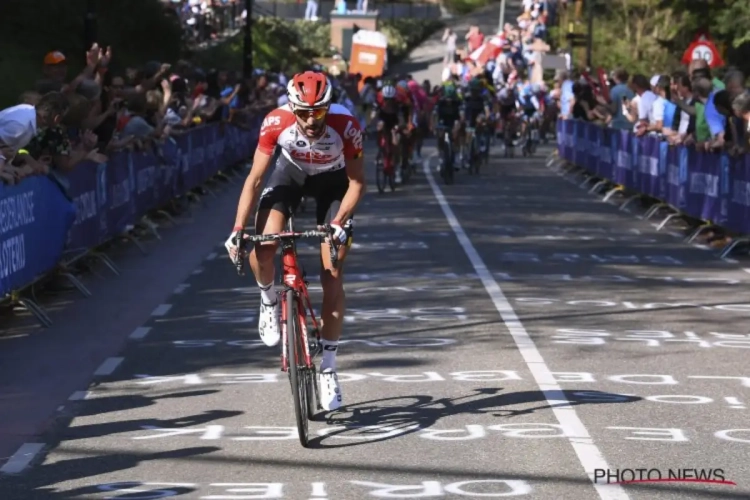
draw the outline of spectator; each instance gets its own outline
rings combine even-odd
[[[671,101],[671,77],[664,75],[658,77],[654,87],[654,92],[657,97],[653,105],[653,118],[655,123],[649,127],[651,132],[668,136],[673,133],[673,127],[676,111],[676,107]]]
[[[637,120],[635,127],[635,134],[640,136],[645,134],[651,130],[655,130],[656,121],[654,114],[654,103],[658,98],[650,89],[651,86],[649,81],[643,74],[635,74],[631,81],[631,88],[638,97]]]
[[[611,127],[621,130],[630,130],[633,124],[623,115],[622,103],[632,100],[634,94],[629,88],[627,84],[629,76],[628,72],[623,68],[618,68],[612,72],[612,78],[615,84],[610,91],[610,97],[611,101],[607,104],[608,109],[613,118],[610,123]]]
[[[735,98],[732,105],[735,116],[743,121],[744,139],[741,145],[744,152],[747,153],[750,145],[750,93],[744,92]]]
[[[568,72],[563,70],[558,76],[557,80],[560,85],[560,114],[563,119],[567,119],[571,117],[574,101],[573,82]]]
[[[706,120],[705,113],[705,107],[711,94],[713,86],[711,82],[708,78],[699,76],[692,81],[692,86],[695,103],[696,124],[694,137],[688,143],[695,142],[698,148],[705,148],[705,144],[710,140],[711,136],[710,129]]]
[[[692,85],[689,75],[683,71],[678,71],[672,74],[672,103],[676,105],[676,115],[674,127],[675,133],[668,138],[671,144],[681,144],[687,136],[695,133],[696,120],[695,109],[695,100],[693,96]]]
[[[453,61],[457,46],[457,36],[455,32],[450,28],[446,28],[442,38],[442,40],[445,44],[444,68],[445,67],[449,66]]]

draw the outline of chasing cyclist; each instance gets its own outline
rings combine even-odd
[[[390,144],[384,149],[386,153],[384,157],[384,170],[389,173],[396,167],[395,181],[398,183],[402,182],[400,169],[401,165],[399,160],[400,142],[403,139],[399,131],[406,126],[410,110],[407,96],[403,93],[399,93],[396,87],[390,82],[386,82],[377,94],[374,105],[373,116],[377,121],[378,145],[383,137]]]
[[[323,73],[308,71],[294,76],[287,85],[288,104],[271,111],[263,121],[252,168],[242,189],[233,230],[225,245],[233,261],[237,259],[236,236],[244,228],[255,204],[259,201],[255,222],[256,234],[282,233],[289,214],[293,213],[303,195],[315,199],[317,224],[330,223],[335,232],[333,238],[339,246],[339,264],[335,270],[331,266],[328,242],[321,244],[321,280],[323,295],[321,336],[323,349],[319,378],[321,406],[329,412],[341,406],[342,397],[336,371],[336,353],[344,319],[345,299],[341,266],[352,238],[348,230],[355,208],[365,193],[362,135],[358,122],[345,107],[332,103],[332,85]],[[259,327],[260,339],[268,346],[278,345],[280,338],[279,303],[275,287],[275,267],[273,261],[278,245],[270,242],[257,245],[250,253],[249,261],[261,292]],[[265,189],[260,194],[261,184],[269,167],[277,144],[282,150]]]
[[[445,141],[444,134],[445,130],[450,130],[450,135],[454,148],[451,148],[451,157],[449,160],[450,165],[443,164],[443,154],[441,154],[441,171],[445,168],[451,168],[455,158],[455,145],[458,144],[460,125],[463,118],[463,104],[456,87],[452,82],[446,82],[438,92],[433,114],[433,129],[437,135],[438,143],[438,149],[442,153],[447,145]]]
[[[464,98],[464,111],[466,132],[464,136],[464,148],[467,152],[472,150],[470,147],[475,133],[482,134],[486,134],[485,126],[486,120],[491,115],[491,102],[486,88],[483,81],[478,77],[473,77],[468,84],[468,91]],[[467,153],[466,158],[467,161],[463,162],[465,167],[474,160]]]

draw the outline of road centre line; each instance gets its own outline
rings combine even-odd
[[[164,316],[171,310],[172,306],[171,304],[161,304],[158,306],[152,311],[151,316],[154,316],[159,317]]]
[[[538,387],[551,407],[558,422],[571,430],[573,435],[568,439],[585,471],[590,479],[601,500],[626,500],[630,498],[620,485],[611,485],[599,484],[594,481],[594,469],[610,469],[609,465],[576,412],[564,396],[561,386],[556,382],[550,370],[530,336],[519,319],[505,295],[471,242],[452,210],[431,172],[429,159],[423,163],[423,170],[434,195],[455,235],[495,306],[515,343]],[[567,406],[559,409],[558,405]]]
[[[43,443],[24,443],[15,454],[12,455],[8,461],[0,470],[0,472],[7,474],[16,474],[22,472],[31,462],[34,458],[45,446]]]
[[[119,357],[111,357],[106,359],[94,373],[95,376],[100,376],[109,375],[113,373],[117,368],[123,360],[125,358]]]
[[[133,340],[141,340],[147,336],[150,332],[151,331],[151,327],[137,327],[129,336],[129,338]]]

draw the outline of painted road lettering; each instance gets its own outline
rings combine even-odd
[[[343,339],[339,341],[340,345],[354,344],[358,346],[362,346],[380,348],[399,348],[399,349],[412,347],[416,348],[439,347],[456,344],[457,339],[440,338],[397,337],[393,338],[378,340],[360,339]],[[224,339],[192,339],[190,340],[175,340],[171,342],[174,347],[186,349],[197,348],[203,348],[230,347],[244,349],[252,349],[265,348],[265,344],[259,339],[228,340]]]
[[[678,376],[667,374],[637,374],[597,375],[587,372],[551,372],[554,382],[561,384],[594,384],[602,382],[611,382],[619,384],[642,386],[671,386],[684,384],[694,380],[722,382],[723,386],[735,388],[750,387],[750,376],[688,375],[682,379]],[[341,382],[376,381],[393,383],[442,382],[448,381],[467,382],[492,382],[525,381],[531,380],[515,370],[480,370],[442,373],[431,371],[403,374],[372,372],[363,373],[342,371],[337,373]],[[264,371],[231,373],[215,372],[160,376],[141,374],[134,375],[136,385],[146,386],[151,385],[201,385],[214,383],[225,384],[250,383],[288,383],[288,379],[283,373],[275,371]]]
[[[554,253],[550,255],[542,255],[531,252],[502,252],[500,255],[501,260],[508,262],[518,262],[541,263],[547,262],[556,263],[596,263],[619,264],[639,264],[678,265],[683,265],[683,262],[673,257],[666,255],[619,255],[560,253]]]
[[[421,308],[403,309],[395,308],[373,309],[364,309],[348,308],[344,319],[346,323],[367,322],[397,322],[420,321],[468,321],[465,308],[455,307],[434,306]],[[257,322],[257,317],[253,312],[246,309],[228,310],[212,310],[206,311],[206,315],[210,323],[235,324],[253,324]],[[315,314],[319,318],[319,311],[315,310]]]
[[[544,307],[552,305],[562,306],[569,306],[586,309],[614,308],[618,309],[641,310],[668,309],[674,308],[691,309],[699,309],[709,311],[736,312],[742,312],[746,313],[750,312],[750,303],[716,304],[711,303],[705,304],[694,302],[681,301],[677,302],[665,302],[643,303],[635,302],[597,299],[575,300],[567,301],[555,298],[535,297],[518,297],[512,300],[518,304],[535,307]]]
[[[625,330],[621,332],[612,332],[602,329],[564,328],[566,329],[556,329],[556,334],[551,337],[553,343],[596,346],[604,345],[611,341],[618,342],[630,342],[645,347],[664,347],[670,345],[684,345],[699,348],[739,348],[746,349],[750,348],[750,334],[710,332],[703,334],[689,331],[677,332],[650,330]]]
[[[468,424],[458,428],[443,429],[417,422],[400,421],[398,425],[381,424],[377,425],[336,425],[309,432],[326,439],[363,442],[376,441],[408,436],[435,442],[473,441],[479,439],[565,439],[577,436],[575,430],[559,424],[533,423],[521,423],[488,425]],[[145,433],[129,438],[133,440],[161,440],[173,438],[192,439],[203,441],[234,441],[246,444],[263,441],[294,441],[298,439],[296,427],[251,426],[231,427],[220,425],[207,425],[202,427],[164,428],[153,426],[140,426]],[[678,443],[690,441],[704,432],[691,429],[660,427],[618,426],[606,426],[613,434],[626,441],[657,441]],[[750,428],[734,428],[712,431],[715,439],[750,445]]]
[[[100,484],[95,487],[102,493],[115,494],[104,498],[125,498],[133,500],[154,500],[185,495],[186,492],[195,492],[198,496],[191,497],[206,500],[280,499],[292,498],[291,493],[287,494],[287,483],[248,482],[244,483],[213,483],[203,484],[187,482],[182,483],[170,482],[145,482],[135,480],[113,483]],[[424,480],[417,484],[395,484],[380,482],[350,480],[345,483],[359,488],[360,492],[356,496],[365,495],[377,498],[440,498],[444,497],[489,498],[514,497],[532,494],[532,488],[528,482],[522,480],[504,479],[482,479],[454,482],[447,482]],[[311,491],[311,497],[326,498],[329,489],[325,483],[317,482],[304,486],[299,484],[299,490],[307,486]]]

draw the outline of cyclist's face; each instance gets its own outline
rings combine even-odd
[[[305,110],[306,109],[296,109],[294,113],[299,127],[305,134],[308,138],[315,138],[321,136],[325,129],[325,119],[327,115],[328,107]]]

